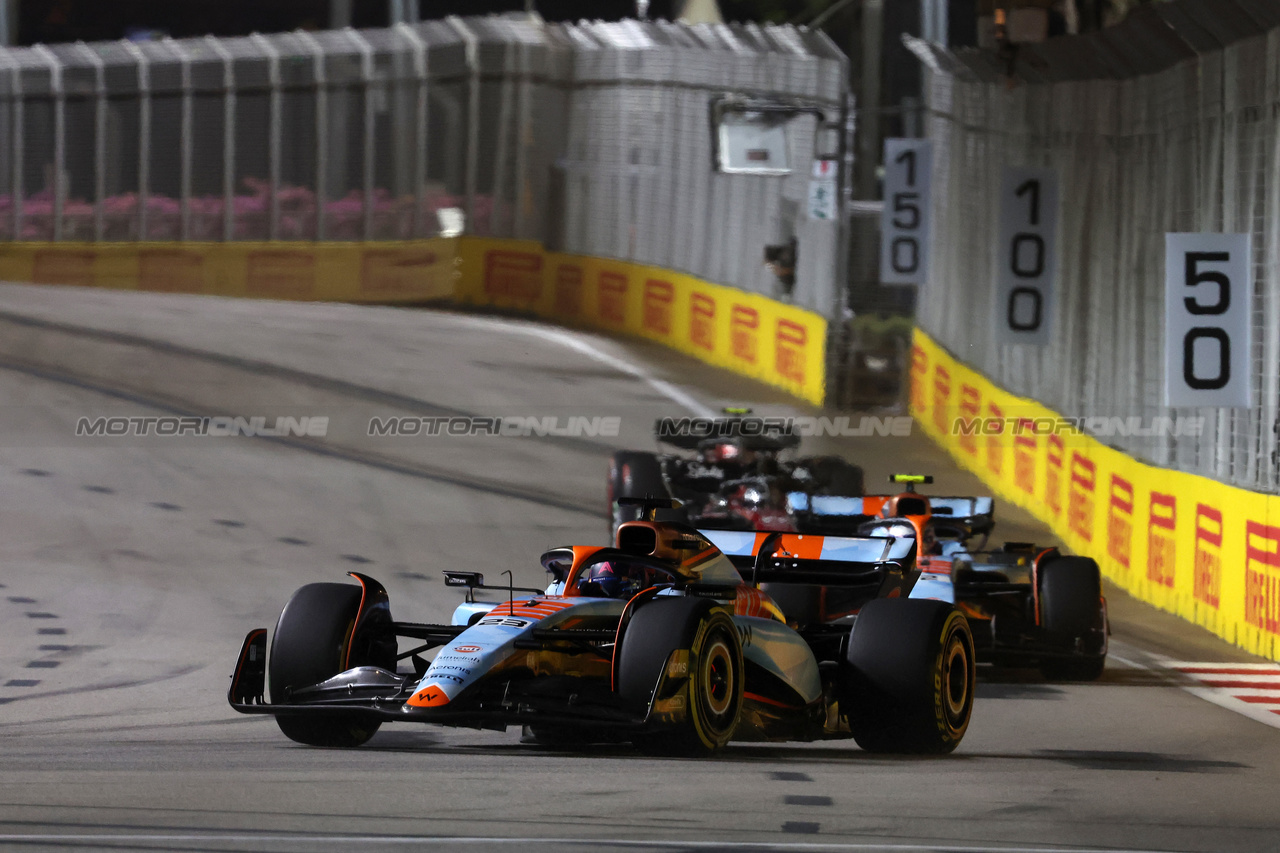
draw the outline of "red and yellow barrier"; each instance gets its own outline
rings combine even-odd
[[[826,320],[812,312],[658,267],[550,252],[536,242],[462,237],[403,242],[351,243],[0,243],[0,280],[148,291],[294,300],[369,303],[419,303],[440,300],[528,312],[558,323],[590,327],[648,338],[722,368],[771,384],[817,405],[824,401]]]
[[[1111,581],[1142,600],[1183,617],[1256,654],[1280,660],[1280,497],[1252,492],[1199,476],[1146,465],[1078,431],[1060,429],[1061,416],[1036,402],[1013,395],[954,358],[926,334],[917,329],[912,353],[910,410],[927,433],[965,467],[977,474],[998,497],[1030,510],[1076,552],[1095,558]],[[972,430],[972,418],[989,418],[987,429]]]
[[[546,251],[537,243],[500,240],[464,239],[460,247],[462,273],[457,296],[459,303],[526,311],[559,323],[594,327],[647,338],[712,364],[781,388],[812,403],[821,404],[824,392],[826,322],[820,315],[762,297],[657,267]]]

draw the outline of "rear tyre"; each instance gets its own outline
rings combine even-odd
[[[632,740],[639,749],[651,754],[692,756],[709,754],[724,747],[734,734],[742,705],[745,682],[741,641],[731,616],[706,599],[682,598],[656,599],[637,610],[626,627],[619,653],[617,691],[623,701],[638,713],[648,710],[665,674],[669,677],[685,677],[686,673],[667,672],[672,653],[684,649],[688,654],[685,716],[672,726],[636,735]]]
[[[895,753],[944,754],[954,750],[964,736],[971,716],[976,675],[974,645],[967,619],[952,605],[938,600],[878,599],[867,603],[860,611],[850,636],[846,659],[845,701],[850,729],[859,746],[870,752]]]
[[[1080,652],[1083,657],[1062,659],[1047,659],[1041,662],[1041,672],[1047,678],[1053,680],[1086,681],[1098,679],[1104,671],[1106,647],[1105,633],[1106,628],[1101,595],[1101,577],[1097,562],[1087,557],[1058,557],[1041,566],[1039,573],[1040,624],[1046,635],[1047,641],[1067,652]]]
[[[362,595],[361,588],[350,584],[317,583],[304,586],[295,592],[283,610],[275,628],[269,657],[268,683],[273,703],[289,705],[292,691],[319,683],[345,670],[347,654]],[[380,727],[380,721],[360,715],[299,715],[277,714],[276,720],[282,732],[293,741],[313,746],[356,747],[369,740]],[[352,661],[352,666],[367,663]]]
[[[624,522],[639,519],[639,510],[634,507],[618,507],[616,503],[618,498],[668,497],[668,492],[657,457],[653,453],[623,451],[614,453],[611,460],[609,482],[609,517],[611,535]]]

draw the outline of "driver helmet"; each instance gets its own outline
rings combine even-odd
[[[594,597],[629,598],[646,587],[646,570],[640,566],[630,565],[621,561],[614,560],[600,562],[586,568],[577,581],[577,588],[580,594]]]

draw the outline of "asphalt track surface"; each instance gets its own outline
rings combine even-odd
[[[1161,659],[1250,662],[1249,656],[1111,589],[1113,656],[1098,684],[1045,684],[1032,673],[983,674],[969,735],[954,756],[924,759],[870,756],[850,742],[734,746],[713,760],[657,760],[618,746],[571,754],[519,743],[519,734],[387,726],[363,749],[307,749],[285,740],[271,719],[237,716],[224,703],[230,668],[247,629],[271,625],[294,587],[359,569],[385,582],[398,619],[446,620],[458,597],[439,580],[442,569],[514,570],[516,584],[541,584],[541,549],[603,540],[606,460],[612,449],[649,446],[652,418],[746,404],[763,414],[808,413],[779,394],[656,348],[511,320],[434,311],[251,302],[0,286],[0,765],[0,848],[16,850],[774,850],[1274,850],[1280,847],[1280,731],[1191,694]],[[169,415],[326,415],[332,423],[325,439],[75,437],[78,417]],[[620,436],[588,438],[368,438],[370,416],[454,414],[621,417]],[[828,440],[824,445],[864,465],[871,486],[896,469],[934,473],[940,493],[981,491],[922,437]],[[1006,539],[1047,539],[1025,515],[999,506],[998,529]]]

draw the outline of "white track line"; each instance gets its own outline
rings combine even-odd
[[[58,842],[135,844],[215,843],[341,845],[414,845],[445,846],[470,845],[605,846],[630,848],[780,850],[883,851],[927,853],[1165,853],[1165,851],[1106,848],[1064,847],[963,846],[949,844],[891,844],[824,842],[736,842],[693,840],[671,841],[645,841],[630,839],[581,838],[537,838],[345,835],[296,835],[267,833],[103,834],[50,834],[0,835],[0,844],[50,844]]]
[[[462,317],[469,324],[515,334],[522,334],[552,342],[577,352],[647,384],[656,391],[699,417],[713,418],[719,415],[715,410],[705,405],[681,388],[656,376],[634,363],[601,351],[588,340],[565,330],[544,327],[525,322],[496,320],[492,318]]]

